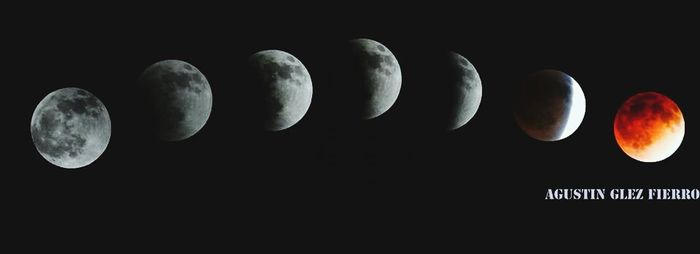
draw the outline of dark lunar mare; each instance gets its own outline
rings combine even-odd
[[[52,134],[61,127],[68,129],[68,121],[61,121],[58,116],[63,113],[67,116],[66,120],[70,120],[73,116],[73,113],[78,113],[74,109],[80,112],[85,112],[84,106],[80,108],[80,104],[86,100],[78,99],[76,100],[61,100],[58,105],[69,106],[69,105],[74,107],[59,107],[59,111],[52,109],[46,110],[39,121],[40,130],[36,125],[31,127],[32,138],[37,149],[44,153],[53,157],[59,157],[66,153],[71,157],[75,157],[81,152],[86,140],[80,136],[75,134],[65,135],[57,137]]]

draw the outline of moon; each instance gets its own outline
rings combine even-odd
[[[308,110],[311,103],[313,90],[311,77],[308,71],[301,61],[292,55],[286,52],[278,50],[264,50],[251,55],[249,59],[249,63],[255,76],[254,83],[261,89],[264,103],[263,117],[264,129],[271,131],[278,131],[286,129],[294,125],[302,119]]]
[[[525,133],[535,139],[543,141],[557,141],[568,137],[577,129],[582,122],[585,114],[585,96],[579,84],[570,76],[558,70],[542,70],[531,75],[525,80],[516,96],[515,111],[516,122]]]
[[[626,100],[618,110],[614,122],[614,136],[622,151],[634,159],[643,162],[657,162],[665,159],[671,156],[681,145],[685,131],[685,125],[683,116],[681,110],[674,101],[662,94],[654,92],[643,92],[635,95]]]
[[[57,166],[68,169],[74,169],[86,166],[97,160],[107,147],[111,136],[111,121],[105,105],[96,97],[88,91],[78,88],[69,87],[60,89],[50,93],[40,101],[33,113],[30,126],[32,139],[37,150],[46,160]]]
[[[370,119],[378,117],[390,109],[397,99],[401,88],[402,78],[401,69],[398,61],[391,51],[386,47],[380,43],[374,40],[361,38],[350,41],[350,49],[351,63],[354,67],[353,74],[358,76],[350,78],[357,83],[349,85],[357,86],[361,89],[360,94],[360,105],[361,109],[360,116],[364,119]]]
[[[153,119],[157,136],[161,139],[167,141],[179,141],[191,137],[203,128],[209,118],[212,108],[212,93],[209,83],[203,74],[194,66],[186,62],[178,60],[164,60],[149,66],[141,75],[138,82],[145,90],[148,109]]]
[[[447,98],[451,103],[451,107],[448,126],[448,130],[454,130],[460,128],[472,119],[478,110],[481,101],[482,93],[482,85],[481,80],[474,66],[464,57],[454,52],[450,52],[448,57],[451,64],[448,76],[451,93],[451,98]]]

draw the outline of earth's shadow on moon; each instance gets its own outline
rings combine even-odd
[[[573,92],[574,86],[577,85],[569,75],[560,71],[551,69],[546,69],[531,74],[522,81],[516,92],[518,96],[515,101],[514,108],[514,113],[518,124],[526,134],[536,139],[544,141],[556,141],[561,139],[567,123],[568,117],[572,108]]]
[[[150,104],[144,110],[151,111],[150,115],[155,121],[156,134],[159,138],[168,141],[181,141],[194,135],[205,126],[211,112],[213,97],[209,83],[204,74],[191,64],[180,60],[170,60],[158,61],[145,69],[137,81],[139,88],[145,93],[148,98],[146,102]]]
[[[453,51],[439,47],[427,47],[415,52],[400,59],[405,75],[405,84],[395,106],[402,123],[405,127],[424,134],[429,139],[436,136],[442,136],[454,126],[460,112],[459,104],[460,100],[457,91],[465,70],[454,61]],[[478,111],[465,125],[474,120],[478,115]]]

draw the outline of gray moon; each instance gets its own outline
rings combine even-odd
[[[79,88],[62,88],[49,94],[38,104],[33,113],[30,127],[32,139],[38,152],[48,161],[57,166],[68,169],[73,169],[87,166],[96,160],[107,148],[111,135],[111,122],[107,109],[99,99],[89,92]]]
[[[354,54],[357,54],[357,59],[362,62],[358,64],[362,70],[361,84],[356,84],[362,86],[363,91],[362,94],[367,97],[362,99],[363,101],[361,117],[365,119],[371,119],[379,116],[386,112],[394,104],[398,97],[401,88],[402,76],[400,67],[397,59],[389,49],[377,41],[362,38],[351,40],[350,44]]]
[[[301,120],[308,110],[311,103],[313,90],[311,77],[305,66],[294,56],[286,52],[278,50],[265,50],[254,54],[248,59],[254,73],[258,78],[258,85],[262,87],[265,106],[265,111],[263,116],[264,128],[270,131],[278,131],[286,129],[292,126]]]
[[[515,114],[516,121],[520,128],[532,138],[543,141],[557,141],[565,138],[572,134],[581,124],[585,114],[585,97],[579,84],[570,76],[558,70],[542,70],[531,75],[524,81],[516,95]]]
[[[464,57],[454,52],[450,52],[449,57],[455,71],[456,76],[454,82],[451,86],[454,92],[451,96],[454,96],[454,115],[450,116],[450,121],[448,124],[448,130],[454,130],[463,126],[473,118],[479,107],[482,95],[482,85],[481,80],[474,66]]]
[[[157,136],[161,139],[167,141],[178,141],[186,139],[194,135],[204,127],[211,113],[213,100],[210,85],[204,75],[194,66],[186,62],[178,60],[164,60],[149,66],[142,74],[139,79],[139,84],[145,89],[148,107],[153,118]]]

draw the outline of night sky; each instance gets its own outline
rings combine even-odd
[[[692,159],[697,138],[694,118],[700,114],[694,94],[697,75],[698,40],[695,33],[698,19],[683,8],[557,5],[467,6],[462,9],[445,5],[391,7],[387,6],[328,4],[311,8],[308,4],[280,6],[262,3],[238,7],[199,5],[166,7],[161,5],[90,6],[86,12],[67,6],[30,11],[23,5],[15,8],[24,17],[2,16],[6,46],[3,52],[4,72],[10,92],[2,103],[8,115],[3,125],[7,138],[1,181],[4,208],[12,225],[30,232],[60,232],[64,229],[106,235],[125,230],[143,238],[153,235],[165,243],[174,239],[202,239],[217,248],[236,251],[236,242],[257,242],[277,234],[302,237],[298,231],[310,230],[330,238],[352,235],[359,241],[379,241],[385,235],[456,231],[480,233],[472,240],[521,234],[523,228],[553,224],[559,227],[594,227],[586,222],[630,223],[649,215],[687,215],[699,201],[592,201],[544,202],[546,188],[697,188],[700,175]],[[49,92],[68,86],[82,87],[97,96],[107,106],[112,122],[112,136],[106,151],[91,165],[75,170],[60,169],[44,160],[33,146],[29,125],[34,107]],[[144,124],[136,80],[147,66],[164,59],[178,59],[194,64],[208,79],[213,93],[213,109],[207,124],[195,136],[180,142],[160,142]],[[249,55],[264,49],[279,49],[296,56],[307,68],[313,81],[313,97],[309,111],[299,123],[281,132],[266,132],[252,124],[256,117],[243,75]],[[364,121],[345,116],[333,101],[342,100],[342,88],[335,86],[338,50],[348,39],[371,38],[388,47],[399,61],[403,77],[401,92],[393,107],[376,119]],[[586,114],[580,127],[569,138],[555,142],[541,142],[526,135],[516,124],[513,113],[514,89],[530,74],[541,69],[556,69],[571,75],[581,86],[586,98]],[[641,163],[625,155],[615,142],[612,126],[616,110],[628,97],[642,91],[657,91],[675,100],[685,117],[686,131],[682,146],[669,158],[658,163]],[[460,53],[476,67],[483,83],[483,96],[478,112],[466,125],[452,132],[435,130],[431,107],[441,99],[428,96],[434,67],[427,59],[446,50]]]

